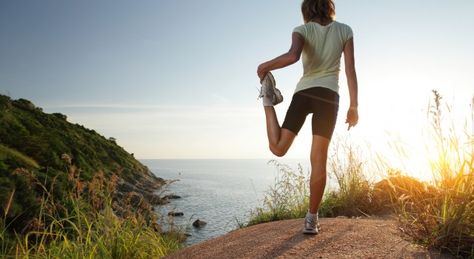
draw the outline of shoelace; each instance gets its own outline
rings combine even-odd
[[[257,100],[264,97],[263,90],[261,86],[260,89],[256,86],[257,91],[259,92],[259,97],[258,95]]]
[[[263,97],[262,89],[260,87],[260,90],[257,86],[256,88],[259,93],[259,95],[257,98],[258,101],[258,99]]]

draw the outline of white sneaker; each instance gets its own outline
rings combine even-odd
[[[304,227],[303,232],[305,234],[312,234],[314,235],[319,233],[320,227],[319,223],[318,214],[312,214],[308,211],[305,217]]]
[[[279,89],[276,88],[276,82],[271,72],[268,72],[264,78],[261,83],[261,87],[260,91],[259,98],[263,98],[263,105],[266,106],[273,106],[278,104],[282,102],[283,101],[283,97]]]

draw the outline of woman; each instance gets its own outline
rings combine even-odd
[[[277,156],[285,155],[302,126],[307,115],[312,112],[312,142],[310,158],[311,162],[310,191],[310,204],[305,219],[303,234],[317,234],[319,229],[317,213],[323,194],[326,183],[326,168],[328,148],[335,126],[338,109],[339,96],[338,92],[339,88],[338,81],[342,53],[344,54],[345,68],[350,97],[350,104],[347,115],[348,130],[356,125],[358,121],[358,113],[357,80],[355,68],[353,35],[351,29],[348,25],[334,21],[335,7],[333,0],[304,0],[301,9],[304,20],[304,24],[295,28],[292,34],[292,45],[288,52],[260,65],[257,72],[262,84],[260,96],[263,100],[270,151]],[[273,105],[280,103],[283,99],[279,91],[275,86],[275,81],[270,71],[288,66],[298,61],[302,55],[304,73],[297,85],[284,121],[280,128]]]

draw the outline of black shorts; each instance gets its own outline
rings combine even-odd
[[[313,114],[312,121],[312,134],[322,136],[331,139],[335,127],[339,105],[339,96],[337,92],[323,87],[314,87],[294,93],[293,97],[282,126],[282,128],[286,128],[296,134],[298,134],[309,112]]]

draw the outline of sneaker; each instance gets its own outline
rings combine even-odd
[[[319,223],[318,214],[310,214],[308,211],[305,217],[305,219],[303,233],[306,234],[312,234],[314,235],[319,233],[320,227]]]
[[[276,88],[276,83],[274,78],[271,72],[268,72],[264,78],[261,83],[261,87],[260,91],[259,98],[263,98],[264,107],[265,106],[273,106],[278,104],[282,102],[283,101],[283,97],[279,89]]]

